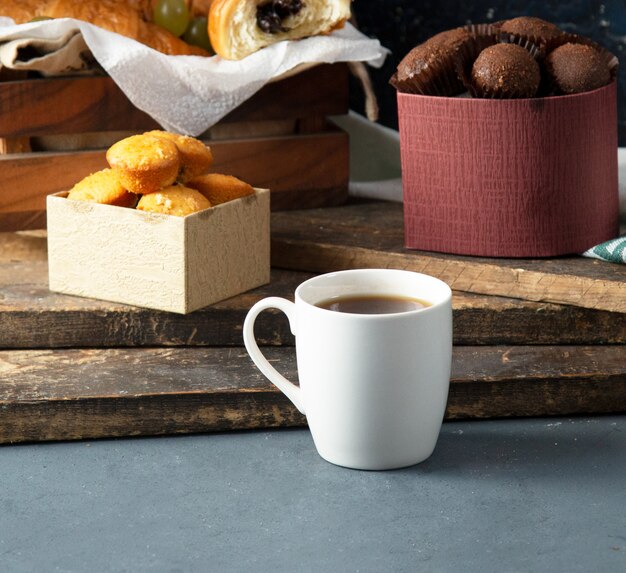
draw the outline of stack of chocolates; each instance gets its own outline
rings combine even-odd
[[[566,33],[553,24],[535,17],[519,17],[497,23],[471,25],[442,32],[412,49],[400,62],[390,82],[399,92],[417,94],[450,97],[468,93],[471,97],[503,99],[542,97],[580,93],[593,90],[608,84],[615,79],[618,62],[615,56],[586,37]]]

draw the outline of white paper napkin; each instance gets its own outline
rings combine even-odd
[[[147,113],[165,129],[194,136],[201,134],[273,79],[303,64],[361,61],[376,67],[381,66],[388,52],[379,42],[362,34],[349,24],[327,36],[317,36],[298,41],[281,42],[267,47],[239,61],[228,61],[219,57],[179,56],[167,56],[131,39],[78,20],[66,18],[16,25],[8,18],[0,18],[0,42],[26,37],[56,38],[65,35],[69,30],[79,29],[94,57],[136,107]]]

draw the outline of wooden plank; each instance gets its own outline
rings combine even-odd
[[[38,209],[13,212],[3,212],[0,207],[0,233],[7,232],[24,230],[41,229],[45,228],[46,224],[46,212]]]
[[[305,425],[305,420],[279,391],[257,371],[243,349],[183,349],[85,349],[0,352],[0,408],[2,412],[0,443],[168,434]],[[446,419],[615,413],[626,411],[626,346],[591,347],[457,347],[454,351],[451,383]],[[269,360],[289,378],[296,379],[293,348],[270,348],[265,350]]]
[[[147,115],[135,108],[110,77],[75,77],[27,79],[0,83],[0,109],[4,110],[0,117],[0,133],[4,137],[30,136],[97,131],[122,130],[140,130],[157,128],[158,124]]]
[[[99,77],[73,77],[17,80],[0,83],[0,136],[5,137],[51,135],[98,131],[133,130],[155,129],[159,125],[146,114],[135,107],[109,76]],[[316,66],[301,73],[267,85],[223,119],[224,123],[245,121],[298,118],[314,115],[332,115],[348,113],[348,76],[345,64]]]
[[[349,109],[349,77],[347,65],[342,63],[315,66],[279,81],[269,83],[251,98],[239,106],[219,122],[224,123],[274,119],[278,120],[307,118],[311,116],[318,117],[347,114]]]
[[[237,176],[257,187],[271,189],[271,210],[304,209],[342,204],[348,199],[349,165],[349,136],[339,129],[328,126],[324,132],[282,137],[212,142],[211,147],[214,153],[215,165],[213,169]]]
[[[47,261],[47,232],[44,230],[30,230],[32,231],[12,232],[0,232],[0,263],[16,263],[18,264],[13,271],[8,271],[14,275],[12,276],[3,273],[3,277],[0,281],[0,285],[4,286],[11,284],[24,274],[25,268],[21,267],[21,263],[32,261]],[[45,280],[47,285],[47,278],[43,275],[39,274],[37,280]]]
[[[0,263],[0,348],[118,347],[135,346],[241,346],[241,328],[247,312],[254,303],[266,296],[280,296],[291,299],[297,286],[312,275],[307,273],[274,269],[269,284],[187,315],[179,315],[91,299],[62,295],[48,291],[45,238],[20,234],[16,240],[9,241],[10,235],[0,236],[0,253],[14,252],[14,256],[27,256],[30,260]],[[454,292],[453,301],[454,325],[454,342],[461,345],[534,344],[626,344],[626,320],[622,314],[563,305],[529,302],[512,299]],[[291,345],[294,341],[283,313],[267,311],[257,323],[257,335],[262,345]]]
[[[369,202],[357,202],[335,208],[274,214],[272,221],[272,264],[277,267],[314,272],[324,272],[350,268],[385,267],[404,268],[436,276],[447,282],[454,290],[483,294],[497,295],[534,301],[561,303],[599,310],[626,313],[626,266],[575,256],[546,259],[506,259],[460,256],[404,249],[402,204],[389,202],[373,201]]]
[[[43,152],[0,156],[0,211],[4,214],[2,231],[10,231],[37,227],[17,226],[25,224],[20,219],[22,213],[27,212],[33,217],[38,213],[45,213],[46,195],[70,189],[78,180],[95,171],[108,167],[104,150],[79,152]],[[10,217],[15,212],[15,218]]]
[[[17,137],[13,138],[0,138],[0,154],[17,153],[23,153],[31,151],[30,140],[28,137]]]
[[[237,176],[259,188],[268,188],[272,190],[271,209],[277,209],[317,207],[323,205],[336,205],[346,201],[348,192],[349,158],[349,141],[346,133],[336,128],[323,133],[242,140],[227,140],[210,142],[215,161],[212,169]],[[78,152],[45,152],[0,156],[0,230],[7,231],[41,227],[43,220],[41,213],[45,211],[45,197],[50,194],[69,189],[79,180],[89,174],[107,166],[103,149]]]

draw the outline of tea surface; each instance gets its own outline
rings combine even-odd
[[[360,314],[391,314],[418,310],[432,305],[423,300],[410,297],[379,295],[357,295],[353,296],[338,297],[319,302],[315,306],[328,310],[345,313]]]

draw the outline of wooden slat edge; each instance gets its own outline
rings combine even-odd
[[[38,301],[30,307],[16,308],[8,297],[20,286],[3,291],[4,300],[0,300],[0,349],[145,347],[162,346],[241,346],[241,327],[248,310],[260,298],[271,295],[291,297],[291,293],[277,287],[251,291],[227,303],[218,304],[187,315],[180,315],[86,299],[75,299],[49,293],[45,287],[25,285]],[[522,303],[518,308],[454,307],[454,343],[461,345],[511,345],[626,344],[626,326],[623,315],[568,306],[545,305],[543,308],[535,303]],[[257,323],[257,340],[261,346],[283,346],[294,344],[285,316],[267,311]],[[41,302],[49,298],[58,302],[55,307],[46,308]]]
[[[112,370],[111,364],[103,360],[104,352],[96,352],[97,358],[92,366],[106,368],[106,375],[120,385],[121,392],[87,396],[60,396],[54,399],[38,399],[32,388],[22,388],[23,398],[4,399],[1,403],[0,443],[154,435],[297,426],[305,425],[305,421],[283,395],[268,383],[259,383],[241,392],[236,386],[220,385],[210,390],[178,391],[175,378],[170,392],[148,392],[124,396],[122,386],[130,373]],[[576,368],[568,370],[568,361],[563,362],[563,375],[558,375],[558,364],[542,377],[540,354],[545,358],[550,349],[482,348],[455,348],[456,370],[463,364],[475,369],[476,376],[457,372],[452,376],[446,419],[539,416],[620,413],[626,411],[626,363],[619,360],[619,350],[600,347],[557,349],[555,356],[565,359],[568,352],[583,352],[585,356],[578,356]],[[293,358],[293,349],[274,350],[273,357],[287,357],[283,367]],[[98,379],[76,379],[77,391]],[[243,366],[246,380],[252,374],[253,368],[247,361]],[[601,370],[610,353],[612,362],[605,371]],[[520,378],[517,373],[529,370],[529,375]],[[177,370],[179,376],[185,376],[185,367]],[[80,369],[81,376],[89,376],[88,370]],[[293,378],[293,367],[284,372]],[[506,368],[509,360],[515,364],[515,368]],[[159,368],[158,362],[152,361],[152,368]],[[193,351],[185,350],[182,354],[189,356]],[[30,376],[27,369],[20,376]],[[36,377],[38,385],[45,381]],[[29,353],[21,353],[23,360]]]
[[[559,275],[517,268],[503,267],[465,258],[461,261],[423,256],[418,252],[400,253],[389,253],[361,247],[319,243],[275,237],[272,241],[272,267],[313,272],[327,272],[345,269],[362,268],[397,268],[426,273],[445,281],[454,290],[471,293],[495,295],[533,301],[573,305],[598,310],[626,313],[626,282],[604,280],[572,275]]]
[[[33,136],[127,129],[132,130],[144,130],[157,128],[158,124],[147,114],[137,109],[111,78],[107,77],[73,77],[18,80],[0,83],[0,100],[3,105],[3,114],[0,120],[0,134],[4,137]],[[268,84],[224,118],[223,123],[246,121],[308,117],[311,107],[316,115],[338,115],[348,113],[348,72],[345,64],[330,64],[317,66],[287,78]],[[31,101],[38,102],[45,100],[45,123],[41,125],[42,107],[33,115]],[[311,85],[317,86],[315,90],[311,90]]]
[[[270,188],[272,192],[271,210],[342,204],[348,197],[349,155],[347,134],[336,128],[322,133],[235,140],[217,141],[210,144],[215,160],[213,170],[235,175],[257,187]],[[106,167],[105,150],[74,152],[43,152],[0,157],[0,214],[7,212],[0,220],[0,231],[41,228],[45,221],[45,199],[47,195],[71,188],[76,182],[90,173]],[[325,156],[331,157],[331,163],[323,164]],[[281,157],[286,158],[282,164]]]

